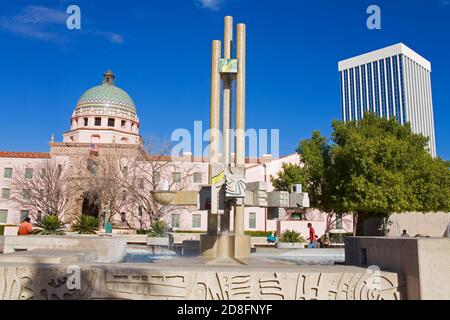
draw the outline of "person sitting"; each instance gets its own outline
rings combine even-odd
[[[325,234],[318,239],[319,247],[322,248],[326,248],[331,247],[331,241],[328,236],[329,235]]]
[[[18,230],[18,234],[19,236],[28,235],[32,234],[32,228],[31,219],[28,217],[26,217],[22,223],[20,225]]]
[[[409,237],[409,233],[408,235],[406,228],[404,231],[403,229],[403,233],[399,236],[404,237]]]
[[[267,238],[267,242],[270,243],[276,243],[277,239],[275,233],[276,232],[272,232]]]

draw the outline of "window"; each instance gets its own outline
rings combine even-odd
[[[160,183],[161,177],[160,173],[154,173],[152,178],[153,184],[154,186],[158,186]]]
[[[62,165],[60,164],[58,164],[58,178],[61,174],[62,172]]]
[[[23,222],[25,219],[26,218],[29,216],[29,210],[21,210],[20,213],[20,222]]]
[[[194,173],[193,178],[193,182],[198,184],[202,183],[202,173],[198,172],[196,173]]]
[[[5,168],[4,171],[4,178],[12,178],[13,173],[13,169],[11,168]]]
[[[125,201],[127,200],[127,195],[126,191],[122,191],[122,200]]]
[[[256,213],[254,212],[250,212],[249,215],[249,229],[256,229]]]
[[[110,127],[114,127],[115,125],[115,119],[113,118],[108,118],[108,126]]]
[[[201,228],[201,215],[199,214],[193,214],[192,217],[192,228]]]
[[[181,181],[181,173],[179,172],[173,172],[172,176],[174,184],[175,183],[180,183]]]
[[[95,126],[101,126],[101,118],[95,118]]]
[[[291,214],[291,219],[294,220],[302,220],[302,214],[298,212],[295,212]]]
[[[10,199],[11,191],[11,190],[7,188],[3,188],[2,191],[1,195],[1,199],[7,200]]]
[[[88,125],[88,118],[84,118],[84,126],[87,127]]]
[[[128,176],[128,167],[126,166],[124,167],[123,168],[123,175],[126,179]]]
[[[28,179],[32,179],[33,177],[33,169],[31,168],[26,168],[25,171],[25,178]]]
[[[125,212],[121,212],[120,215],[121,216],[121,220],[122,222],[126,222],[126,213]]]
[[[350,94],[351,118],[350,120],[354,120],[356,119],[355,108],[355,90],[354,83],[355,85],[354,74],[354,68],[353,68],[351,69],[350,70]]]
[[[23,194],[22,195],[24,200],[30,200],[31,198],[31,191],[29,190],[23,190]]]
[[[1,209],[0,210],[0,222],[1,224],[5,224],[7,223],[8,211],[9,210]]]
[[[172,214],[172,228],[180,228],[180,214]]]
[[[121,128],[124,129],[125,129],[126,125],[126,121],[124,120],[122,120],[121,123]]]
[[[140,190],[144,189],[144,179],[142,178],[139,179],[138,187]]]

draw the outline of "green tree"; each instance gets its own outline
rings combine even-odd
[[[432,158],[427,151],[427,138],[412,132],[409,125],[401,125],[394,119],[381,118],[372,113],[365,113],[363,120],[350,122],[334,121],[332,125],[333,131],[331,144],[317,132],[313,133],[312,138],[301,141],[298,149],[304,166],[297,171],[296,176],[302,177],[305,188],[310,194],[311,206],[327,212],[348,214],[352,213],[354,217],[356,234],[363,234],[364,220],[369,217],[387,217],[391,214],[409,211],[425,212],[436,211],[450,211],[450,162],[437,158]],[[273,180],[276,187],[288,182],[284,168],[277,178],[285,182]]]
[[[296,164],[287,163],[283,163],[281,171],[277,175],[277,177],[271,176],[270,177],[271,182],[273,186],[276,191],[289,191],[291,185],[296,184],[303,184],[307,182],[304,172],[300,166]]]
[[[301,174],[304,179],[304,184],[303,182],[305,192],[309,192],[311,207],[320,209],[324,211],[331,212],[333,208],[329,202],[330,197],[328,197],[326,183],[331,161],[330,148],[327,142],[327,138],[321,135],[319,131],[314,131],[311,138],[301,141],[296,151],[300,156],[303,165]]]

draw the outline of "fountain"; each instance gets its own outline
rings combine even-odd
[[[96,255],[77,249],[77,237],[50,239],[29,236],[30,246],[39,250],[39,242],[47,242],[46,251],[31,251],[19,254],[0,255],[0,299],[142,299],[235,300],[252,299],[256,300],[277,299],[294,300],[317,299],[396,299],[403,297],[404,284],[401,274],[382,271],[377,275],[378,286],[371,286],[372,275],[365,268],[342,266],[324,266],[304,267],[292,262],[289,256],[278,261],[262,256],[250,258],[250,238],[244,234],[244,206],[276,208],[309,207],[309,195],[296,188],[290,192],[268,192],[265,182],[247,182],[245,178],[245,105],[246,67],[246,25],[241,23],[237,25],[236,50],[234,59],[232,54],[233,32],[233,17],[226,16],[223,49],[221,41],[212,41],[211,80],[209,179],[210,185],[206,190],[210,206],[203,208],[205,201],[197,201],[205,191],[199,193],[190,191],[170,192],[166,190],[154,193],[155,199],[164,205],[199,205],[200,209],[208,210],[208,233],[200,237],[200,257],[177,257],[165,250],[159,257],[152,258],[139,248],[128,248],[135,255],[127,262],[112,260],[100,262],[97,257],[109,256],[112,248],[99,246],[95,239],[82,238],[88,248],[96,248]],[[235,81],[236,150],[234,163],[231,163],[231,105],[233,81]],[[103,242],[117,243],[117,248],[123,248],[118,236],[114,235]],[[58,254],[51,256],[52,245],[62,249]],[[220,131],[221,97],[221,80],[222,84],[222,131]],[[222,157],[220,158],[219,139],[222,135]],[[231,213],[235,224],[231,227]],[[111,259],[118,259],[113,253]]]

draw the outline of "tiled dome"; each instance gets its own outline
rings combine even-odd
[[[77,104],[76,111],[87,110],[91,108],[109,108],[114,109],[119,112],[129,113],[136,118],[136,109],[133,101],[129,95],[123,90],[116,86],[113,81],[115,77],[111,71],[107,71],[104,75],[103,83],[88,90],[82,95]]]

